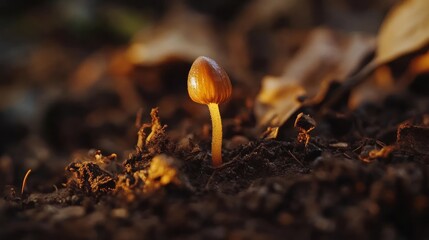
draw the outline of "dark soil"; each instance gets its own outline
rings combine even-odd
[[[335,239],[429,239],[429,69],[413,72],[414,59],[428,54],[428,46],[415,45],[416,52],[403,52],[385,66],[389,73],[362,77],[376,54],[370,50],[385,16],[397,0],[352,1],[262,1],[238,0],[64,1],[0,1],[0,191],[0,240],[13,239]],[[207,107],[190,101],[186,91],[186,79],[193,60],[200,55],[213,56],[228,73],[234,87],[231,101],[220,106],[223,124],[223,164],[215,169],[211,162],[211,131]],[[259,127],[254,110],[258,108],[258,92],[263,90],[265,79],[270,76],[285,80],[297,77],[295,84],[302,85],[309,96],[298,96],[303,106],[276,131]],[[378,78],[381,98],[364,99],[371,102],[351,111],[348,105],[358,84]],[[21,182],[28,169],[32,170],[21,193]],[[324,92],[326,80],[343,80],[344,76],[355,76],[339,82],[333,81]],[[290,90],[285,88],[273,101],[280,101]],[[412,18],[398,27],[414,26]]]
[[[425,96],[410,93],[388,97],[383,104],[368,104],[352,112],[333,111],[324,115],[319,115],[316,108],[300,109],[316,119],[317,127],[309,133],[311,139],[307,145],[297,140],[298,131],[290,134],[292,128],[285,125],[281,132],[289,133],[290,138],[269,139],[252,141],[223,152],[224,164],[216,169],[212,168],[209,145],[203,141],[200,146],[196,139],[175,142],[168,137],[168,129],[159,124],[156,112],[152,113],[153,121],[141,128],[144,144],[122,161],[116,155],[104,156],[98,150],[74,161],[66,168],[67,182],[55,191],[40,193],[26,192],[21,196],[17,187],[8,186],[0,203],[0,239],[244,239],[426,239],[429,235],[429,197],[428,138],[429,99]]]

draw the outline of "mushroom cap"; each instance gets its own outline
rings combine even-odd
[[[188,93],[191,99],[195,102],[202,104],[216,103],[217,104],[225,102],[229,100],[231,96],[232,92],[232,88],[230,80],[227,74],[224,69],[217,64],[213,59],[206,57],[200,55],[193,63],[189,72],[187,84],[188,88]]]

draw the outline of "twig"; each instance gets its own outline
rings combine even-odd
[[[139,108],[139,110],[138,110],[136,115],[135,124],[136,128],[140,129],[138,128],[140,128],[142,124],[142,120],[143,108]]]
[[[204,189],[207,190],[208,190],[209,185],[211,182],[216,172],[217,171],[213,171],[213,172],[209,178],[206,184],[205,185]]]
[[[212,169],[219,170],[227,167],[233,163],[236,162],[236,159],[234,159],[228,162],[226,162],[217,167],[215,167]]]
[[[376,140],[376,144],[377,144],[382,147],[385,147],[387,145],[385,143],[379,140]]]
[[[288,152],[292,157],[293,158],[303,167],[305,167],[301,161],[297,158],[296,157],[289,149]]]
[[[209,168],[213,169],[213,173],[212,174],[208,180],[205,186],[205,189],[208,189],[208,187],[212,180],[216,172],[227,167],[233,163],[237,162],[235,157],[234,159],[228,162],[226,162],[217,167],[211,167]]]
[[[23,179],[21,191],[21,195],[23,194],[25,186],[26,186],[27,180],[29,176],[30,172],[31,174],[31,169],[29,169],[26,173]]]
[[[358,147],[352,150],[353,154],[354,153],[363,147],[366,143],[367,142],[362,142]]]

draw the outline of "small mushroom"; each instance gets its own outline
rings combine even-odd
[[[194,102],[208,105],[212,122],[212,163],[216,168],[222,164],[222,156],[221,152],[222,144],[222,124],[218,104],[228,101],[230,99],[232,92],[232,88],[230,80],[225,70],[218,65],[213,59],[204,56],[200,56],[193,63],[189,72],[187,84],[188,88],[188,93],[190,97]]]

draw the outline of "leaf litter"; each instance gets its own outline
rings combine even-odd
[[[424,55],[417,58],[405,56],[417,50],[424,50],[418,40],[415,46],[398,47],[392,56],[384,57],[377,52],[375,57],[388,66],[377,66],[362,75],[368,76],[374,70],[379,79],[375,83],[383,92],[393,85],[395,90],[371,102],[367,94],[350,104],[353,95],[340,98],[339,106],[332,106],[320,115],[320,108],[337,88],[346,85],[352,75],[357,73],[369,62],[366,58],[374,49],[374,38],[355,34],[344,34],[325,29],[317,29],[306,35],[308,40],[286,65],[280,77],[265,77],[255,105],[255,117],[250,111],[237,113],[234,107],[242,98],[236,96],[227,110],[229,120],[225,121],[226,137],[233,144],[224,150],[225,163],[218,168],[211,167],[208,142],[203,136],[210,130],[185,121],[179,124],[167,118],[168,125],[187,126],[182,129],[167,128],[159,116],[163,110],[152,109],[149,123],[138,124],[137,148],[122,157],[115,154],[102,155],[102,151],[91,151],[85,156],[77,156],[67,168],[67,176],[59,181],[67,185],[36,192],[44,168],[35,169],[27,184],[27,193],[20,197],[13,185],[5,187],[4,197],[0,202],[1,222],[14,227],[1,229],[0,235],[6,238],[24,237],[43,238],[55,236],[67,236],[75,238],[91,238],[102,237],[114,239],[153,238],[282,239],[286,236],[298,239],[367,238],[423,238],[428,235],[427,224],[429,191],[426,184],[428,155],[425,149],[426,142],[428,100],[415,92],[415,88],[395,85],[398,78],[390,61],[411,60],[412,64],[402,77],[411,85],[427,72]],[[88,93],[93,84],[104,84],[100,73],[104,71],[122,80],[116,82],[122,89],[122,99],[128,98],[123,80],[127,80],[140,67],[124,63],[133,68],[122,68],[121,60],[128,57],[121,53],[104,55],[113,60],[90,79],[81,83],[80,91]],[[293,115],[302,111],[315,119],[306,120],[311,126],[299,124],[303,141],[299,141],[299,132],[286,132],[289,120],[303,121]],[[404,3],[398,8],[411,8],[417,14],[416,0]],[[162,62],[178,53],[168,52],[156,61]],[[5,158],[1,171],[8,172],[9,167]],[[94,66],[103,62],[103,58],[94,57]],[[230,68],[240,78],[239,69]],[[260,132],[268,128],[260,139]],[[135,142],[135,130],[132,135]]]

